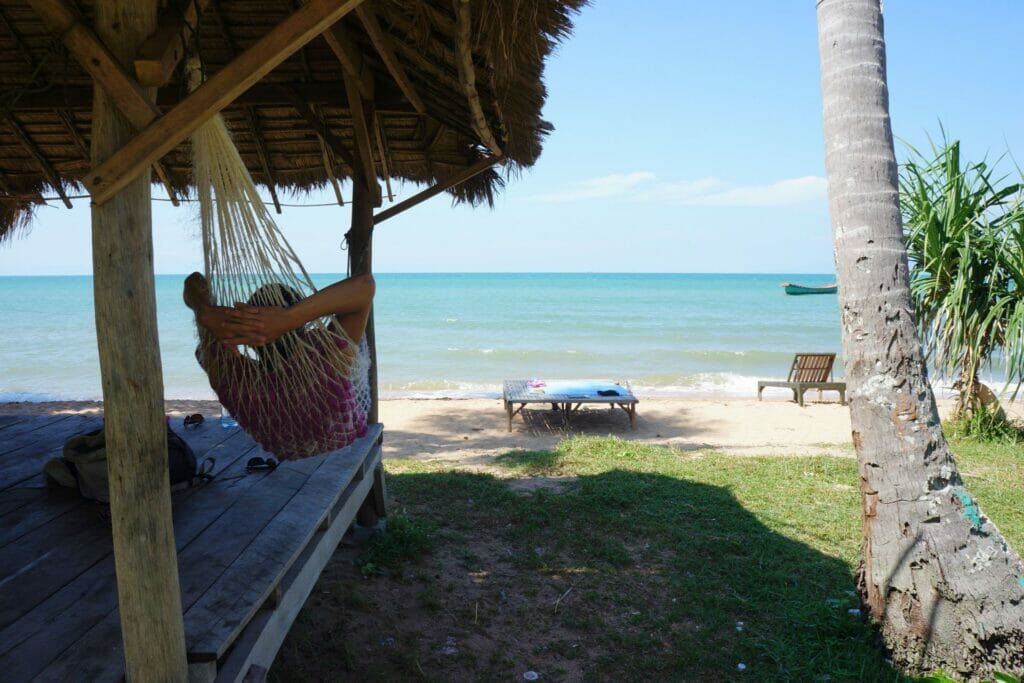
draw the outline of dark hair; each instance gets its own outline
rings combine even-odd
[[[265,307],[272,306],[279,306],[290,307],[299,301],[303,298],[295,289],[279,283],[270,283],[262,286],[253,293],[248,300],[248,305]]]
[[[295,289],[279,283],[269,283],[258,288],[249,298],[247,302],[251,306],[270,307],[290,307],[303,298]],[[264,347],[254,347],[261,361],[268,363],[272,362],[274,354],[268,353],[267,349],[273,349],[279,357],[286,358],[290,355],[290,351],[296,340],[295,331],[291,331],[282,335],[270,344]]]

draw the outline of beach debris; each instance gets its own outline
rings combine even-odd
[[[458,654],[459,652],[456,639],[449,635],[446,639],[445,644],[441,650],[442,655],[453,656]]]
[[[741,662],[737,664],[737,670],[740,671],[745,671],[747,667],[746,663]]]
[[[382,647],[392,648],[397,645],[397,641],[395,637],[390,635],[386,635],[381,638],[380,643]]]
[[[524,680],[535,681],[539,679],[539,674],[534,671],[525,671],[523,675]]]
[[[850,608],[852,609],[848,609],[848,614],[849,614],[856,617],[860,617],[861,615],[861,610],[858,608]]]
[[[554,611],[557,611],[559,605],[564,598],[572,591],[574,586],[570,586],[554,603]]]
[[[842,604],[842,600],[838,598],[827,598],[825,601],[827,605],[834,608],[838,608]]]
[[[741,621],[737,621],[736,624],[736,630],[737,632],[741,632],[743,631],[745,626],[745,622]]]

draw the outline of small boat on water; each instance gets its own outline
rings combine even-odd
[[[784,288],[785,294],[790,295],[825,294],[833,294],[837,292],[837,284],[832,284],[817,286],[807,286],[786,282],[779,285]]]

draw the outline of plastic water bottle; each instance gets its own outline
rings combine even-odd
[[[220,421],[222,428],[227,429],[237,428],[239,426],[237,420],[235,420],[228,410],[222,405],[220,411]]]

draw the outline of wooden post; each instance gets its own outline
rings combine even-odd
[[[93,263],[96,321],[103,390],[113,541],[127,681],[186,681],[188,676],[169,488],[162,378],[157,329],[151,229],[150,176],[147,166],[105,205],[92,207]],[[96,32],[123,65],[130,65],[137,45],[156,28],[157,4],[155,0],[96,0]],[[134,137],[135,129],[118,110],[103,88],[95,84],[92,126],[92,163],[101,164]]]
[[[349,266],[352,276],[372,272],[372,243],[373,213],[375,198],[372,192],[356,174],[353,179],[352,220],[349,236]],[[373,473],[374,481],[373,487],[357,513],[357,520],[361,525],[369,527],[376,525],[380,518],[386,514],[384,503],[385,494],[383,468],[379,463]],[[368,423],[379,423],[379,394],[377,370],[377,358],[375,342],[374,315],[372,310],[365,329],[370,358],[369,384],[371,395],[371,405],[367,417]]]
[[[351,204],[352,217],[348,243],[349,255],[349,270],[353,276],[372,272],[372,237],[374,198],[372,193],[357,175],[353,181],[353,194]],[[379,398],[375,341],[374,318],[372,311],[367,323],[366,336],[371,360],[369,381],[371,396],[371,406],[367,418],[369,423],[379,422],[378,402]]]

